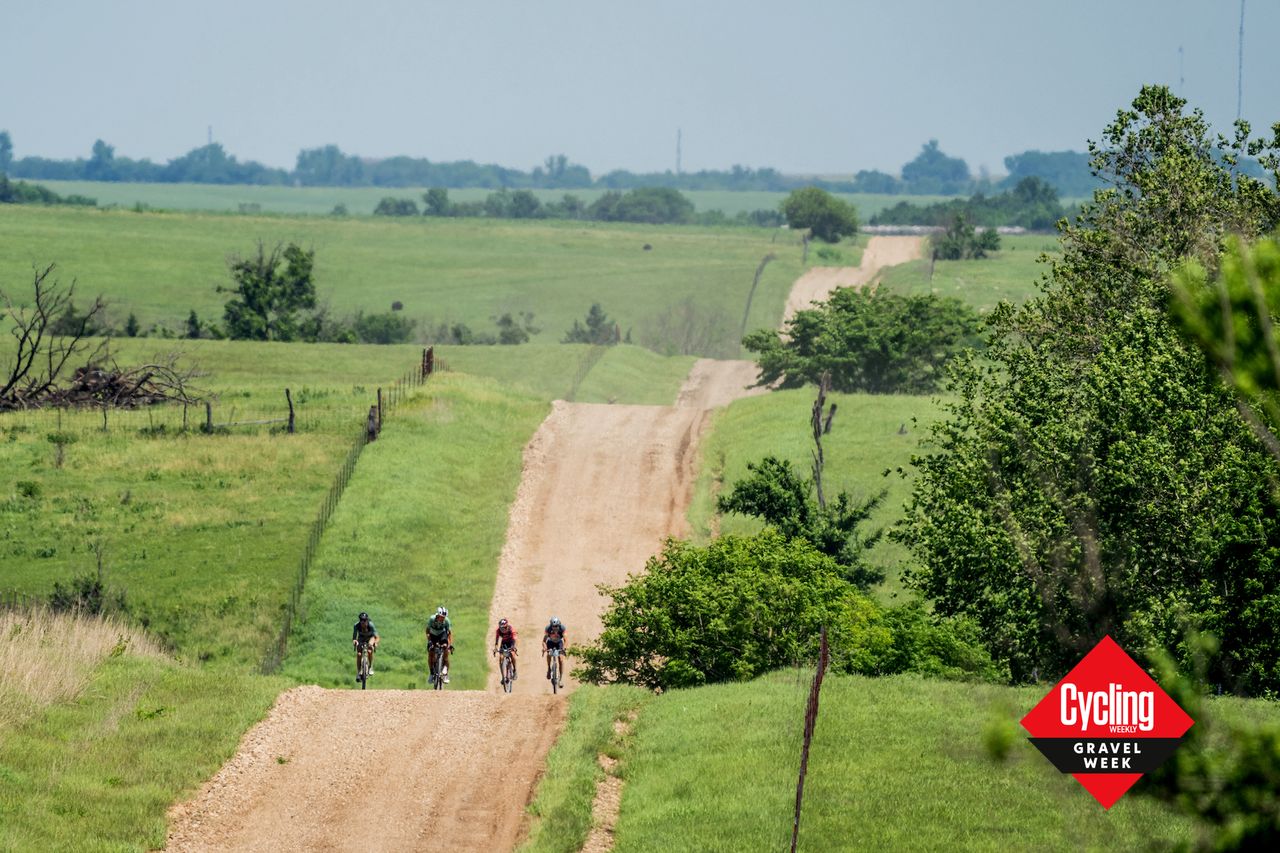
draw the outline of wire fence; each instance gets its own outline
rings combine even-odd
[[[46,602],[37,596],[15,591],[0,592],[0,612],[18,610],[25,610],[34,608]]]
[[[364,425],[357,434],[312,523],[290,594],[286,603],[279,633],[264,657],[260,669],[265,674],[275,673],[279,670],[288,651],[288,643],[303,597],[308,576],[324,533],[354,472],[361,453],[368,444],[377,439],[387,416],[394,413],[399,406],[410,399],[414,390],[422,386],[439,366],[435,361],[433,348],[424,349],[422,362],[406,373],[385,389],[379,387],[365,419]]]

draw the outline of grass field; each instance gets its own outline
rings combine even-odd
[[[1039,259],[1042,254],[1057,254],[1060,248],[1055,235],[1007,235],[1001,237],[1002,249],[985,260],[937,261],[932,282],[929,278],[929,260],[920,260],[889,268],[881,276],[880,287],[883,291],[901,295],[918,295],[931,293],[959,298],[984,314],[1002,300],[1019,304],[1039,294],[1038,283],[1047,268]]]
[[[443,323],[463,322],[478,332],[494,332],[493,318],[507,312],[534,312],[539,342],[556,342],[596,301],[632,340],[660,352],[736,356],[742,315],[755,270],[764,254],[774,252],[753,301],[748,328],[777,325],[791,284],[800,273],[800,246],[768,230],[472,220],[409,220],[252,217],[4,206],[0,208],[0,287],[18,296],[30,287],[31,265],[57,262],[62,280],[77,279],[83,302],[98,292],[108,297],[116,326],[133,311],[144,329],[156,324],[180,331],[193,308],[204,321],[220,321],[227,296],[216,288],[229,285],[228,256],[253,252],[257,242],[293,241],[316,251],[316,292],[336,315],[388,311],[396,300],[423,331]]]
[[[378,440],[366,449],[321,545],[304,597],[303,620],[292,641],[284,672],[299,681],[334,686],[350,683],[355,668],[349,635],[357,613],[368,610],[383,640],[375,664],[377,686],[384,688],[425,687],[423,624],[440,603],[449,608],[458,651],[450,669],[456,689],[483,688],[488,664],[486,640],[488,611],[510,503],[520,479],[523,447],[547,413],[546,401],[513,393],[494,382],[444,374],[422,389],[421,398],[399,409]]]
[[[82,693],[71,701],[61,702],[9,726],[0,721],[0,849],[56,851],[142,851],[162,848],[166,838],[166,810],[209,778],[234,751],[243,731],[262,717],[286,682],[282,679],[245,675],[222,669],[185,666],[163,658],[136,656],[128,652],[110,657],[97,668]]]
[[[704,540],[714,533],[750,533],[763,526],[757,519],[737,515],[717,516],[714,506],[715,496],[730,492],[734,483],[748,475],[746,465],[771,454],[790,461],[801,475],[810,476],[812,440],[808,421],[814,397],[813,389],[796,389],[740,400],[718,413],[701,446],[699,471],[689,517],[697,538]],[[895,472],[899,466],[907,467],[927,423],[939,413],[938,405],[929,397],[900,395],[832,394],[828,398],[838,406],[831,433],[824,438],[825,464],[824,483],[828,499],[842,489],[861,499],[888,488],[888,495],[872,517],[870,529],[882,528],[896,520],[910,491],[910,480]],[[901,590],[900,575],[910,556],[905,548],[884,538],[870,552],[870,561],[885,572],[886,580],[876,593],[888,602]],[[885,477],[886,468],[895,470]]]
[[[800,840],[801,850],[928,849],[1005,850],[1157,849],[1191,839],[1190,821],[1135,790],[1106,812],[1072,779],[1057,772],[1016,730],[1007,760],[993,761],[983,743],[990,729],[1013,732],[1017,720],[1044,695],[1044,687],[1014,688],[932,681],[909,676],[878,678],[829,676],[824,684],[807,777]],[[783,671],[752,682],[669,692],[643,702],[631,735],[622,745],[602,739],[600,719],[630,706],[628,693],[611,700],[590,695],[618,688],[585,688],[572,697],[570,725],[551,755],[534,810],[546,822],[530,848],[537,850],[577,850],[585,831],[571,813],[581,812],[584,795],[564,796],[565,776],[589,772],[584,763],[571,761],[589,743],[620,758],[624,789],[614,850],[738,851],[787,849],[791,834],[805,705],[812,671]],[[1214,716],[1234,720],[1280,717],[1274,704],[1219,699],[1210,705]],[[568,843],[544,841],[553,820]],[[558,792],[554,804],[544,800],[543,790]]]
[[[344,204],[351,215],[368,216],[383,197],[410,198],[421,208],[425,188],[250,186],[242,185],[123,183],[109,182],[36,180],[61,195],[80,194],[95,198],[101,206],[133,207],[137,204],[168,210],[198,210],[239,213],[244,205],[257,205],[263,213],[329,215],[337,204]],[[696,190],[682,192],[700,211],[719,210],[730,216],[759,209],[776,210],[788,193],[763,191],[724,191]],[[920,205],[948,198],[943,196],[894,196],[879,194],[836,194],[857,207],[862,221],[904,198]],[[573,194],[589,204],[606,191],[592,188],[568,190],[532,190],[543,203],[559,201],[565,194]],[[450,200],[460,202],[483,201],[493,190],[479,188],[449,189]]]

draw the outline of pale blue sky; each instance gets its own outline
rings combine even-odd
[[[1184,48],[1182,93],[1224,129],[1235,117],[1239,0],[1035,0],[775,2],[557,0],[414,2],[244,2],[0,0],[0,128],[11,131],[17,156],[84,157],[99,136],[125,155],[163,162],[205,142],[207,129],[237,157],[292,168],[298,149],[332,143],[365,157],[405,154],[439,160],[470,159],[527,169],[560,151],[598,173],[618,167],[644,171],[674,168],[676,129],[683,129],[684,170],[744,165],[804,173],[847,173],[870,167],[896,172],[930,136],[974,167],[1001,173],[1003,156],[1028,149],[1082,149],[1146,81],[1179,86],[1179,45]],[[1268,43],[1280,29],[1280,0],[1249,0],[1246,12],[1244,115],[1258,126],[1280,121],[1280,55]]]

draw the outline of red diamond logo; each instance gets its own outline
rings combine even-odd
[[[1021,721],[1033,744],[1062,772],[1071,774],[1107,810],[1144,774],[1162,765],[1172,754],[1194,721],[1107,635]]]

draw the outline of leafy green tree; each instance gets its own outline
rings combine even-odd
[[[907,192],[922,194],[957,194],[970,191],[972,183],[968,165],[963,159],[949,156],[940,150],[937,140],[929,140],[922,148],[917,157],[902,167],[902,180]]]
[[[977,259],[985,258],[990,252],[999,250],[1000,241],[999,234],[993,229],[989,228],[977,231],[963,214],[957,213],[945,232],[933,235],[931,242],[936,258],[948,260]]]
[[[140,325],[135,313],[130,312],[125,325],[125,333],[129,338],[137,337],[140,331]]]
[[[299,312],[316,308],[316,296],[313,275],[315,252],[290,243],[286,246],[277,245],[268,253],[260,241],[255,256],[232,260],[230,267],[235,287],[229,289],[236,294],[224,307],[225,332],[229,338],[238,339],[292,341],[302,338]]]
[[[93,145],[91,156],[84,169],[84,175],[87,180],[102,181],[110,181],[117,180],[114,159],[114,147],[107,144],[99,138]]]
[[[756,330],[743,340],[744,349],[754,353],[761,370],[760,383],[769,384],[779,380],[786,388],[818,383],[823,372],[830,372],[832,389],[843,392],[898,393],[926,393],[938,389],[946,377],[945,368],[965,347],[977,344],[981,320],[974,310],[959,300],[949,297],[880,295],[853,288],[839,288],[826,303],[796,313],[788,323],[785,337],[772,329]]]
[[[11,166],[13,159],[13,148],[11,136],[7,130],[0,131],[0,173],[7,173]]]
[[[307,186],[348,186],[362,183],[364,175],[363,164],[359,157],[345,155],[336,145],[328,145],[320,148],[301,150],[297,157],[294,173],[296,180]]]
[[[196,311],[192,308],[186,321],[185,337],[189,339],[198,339],[202,337],[203,325],[199,319]]]
[[[449,199],[447,189],[439,187],[432,187],[423,196],[424,203],[423,214],[427,216],[446,217],[452,215],[452,206]]]
[[[417,322],[395,312],[375,314],[366,314],[359,312],[351,323],[351,328],[359,342],[374,344],[396,344],[411,341]]]
[[[881,537],[879,532],[865,536],[857,529],[868,520],[871,513],[883,500],[884,492],[861,503],[843,491],[825,508],[814,499],[812,483],[797,476],[789,462],[767,455],[760,463],[748,463],[749,476],[735,484],[730,494],[717,498],[717,509],[723,513],[732,512],[760,518],[790,539],[801,538],[835,561],[846,580],[864,589],[883,580],[884,574],[866,561],[867,550]]]
[[[532,335],[536,334],[541,330],[533,325],[534,316],[532,312],[524,312],[517,316],[507,312],[496,318],[495,322],[499,330],[497,342],[503,345],[515,345],[527,343]]]
[[[599,303],[592,303],[583,323],[575,320],[573,326],[562,339],[562,343],[584,343],[596,345],[612,345],[618,343],[619,339],[617,324],[609,318]]]
[[[745,680],[775,669],[815,659],[822,627],[827,626],[834,670],[872,674],[920,670],[951,675],[987,676],[993,671],[989,659],[975,642],[972,627],[930,621],[920,609],[891,618],[876,603],[843,580],[834,561],[800,538],[790,539],[768,529],[753,537],[724,536],[703,547],[669,539],[661,553],[650,559],[644,571],[617,588],[602,588],[613,600],[603,617],[604,630],[595,644],[578,650],[584,665],[574,673],[592,683],[628,683],[661,690],[719,682]],[[894,633],[895,622],[911,628],[899,638]]]
[[[419,213],[417,205],[412,199],[404,198],[397,198],[388,196],[381,199],[373,211],[373,216],[417,217]]]
[[[791,192],[781,204],[780,209],[790,227],[794,229],[809,229],[816,238],[829,243],[834,243],[857,232],[858,222],[856,210],[852,206],[821,189],[810,186]]]
[[[1280,223],[1280,199],[1272,186],[1233,171],[1231,157],[1260,154],[1274,172],[1280,147],[1280,126],[1269,141],[1250,140],[1248,125],[1240,124],[1232,140],[1211,138],[1205,118],[1163,87],[1146,87],[1091,146],[1094,168],[1112,188],[1099,191],[1078,220],[1063,227],[1062,257],[1051,264],[1042,296],[1017,309],[1005,304],[993,313],[987,361],[959,359],[948,414],[930,431],[930,451],[913,460],[918,472],[901,537],[914,550],[918,567],[908,579],[943,615],[966,614],[977,620],[994,658],[1008,663],[1014,679],[1056,678],[1107,633],[1131,651],[1160,647],[1175,650],[1186,666],[1186,631],[1194,627],[1220,636],[1223,650],[1210,677],[1227,690],[1270,694],[1280,690],[1280,507],[1273,484],[1280,472],[1236,409],[1235,401],[1201,354],[1180,337],[1169,317],[1169,270],[1191,259],[1213,271],[1228,234],[1256,236]]]
[[[1007,156],[1003,159],[1008,175],[1002,186],[1012,187],[1029,178],[1037,178],[1049,184],[1062,196],[1088,197],[1101,183],[1091,172],[1089,155],[1083,152],[1071,151],[1047,152],[1033,150]]]

